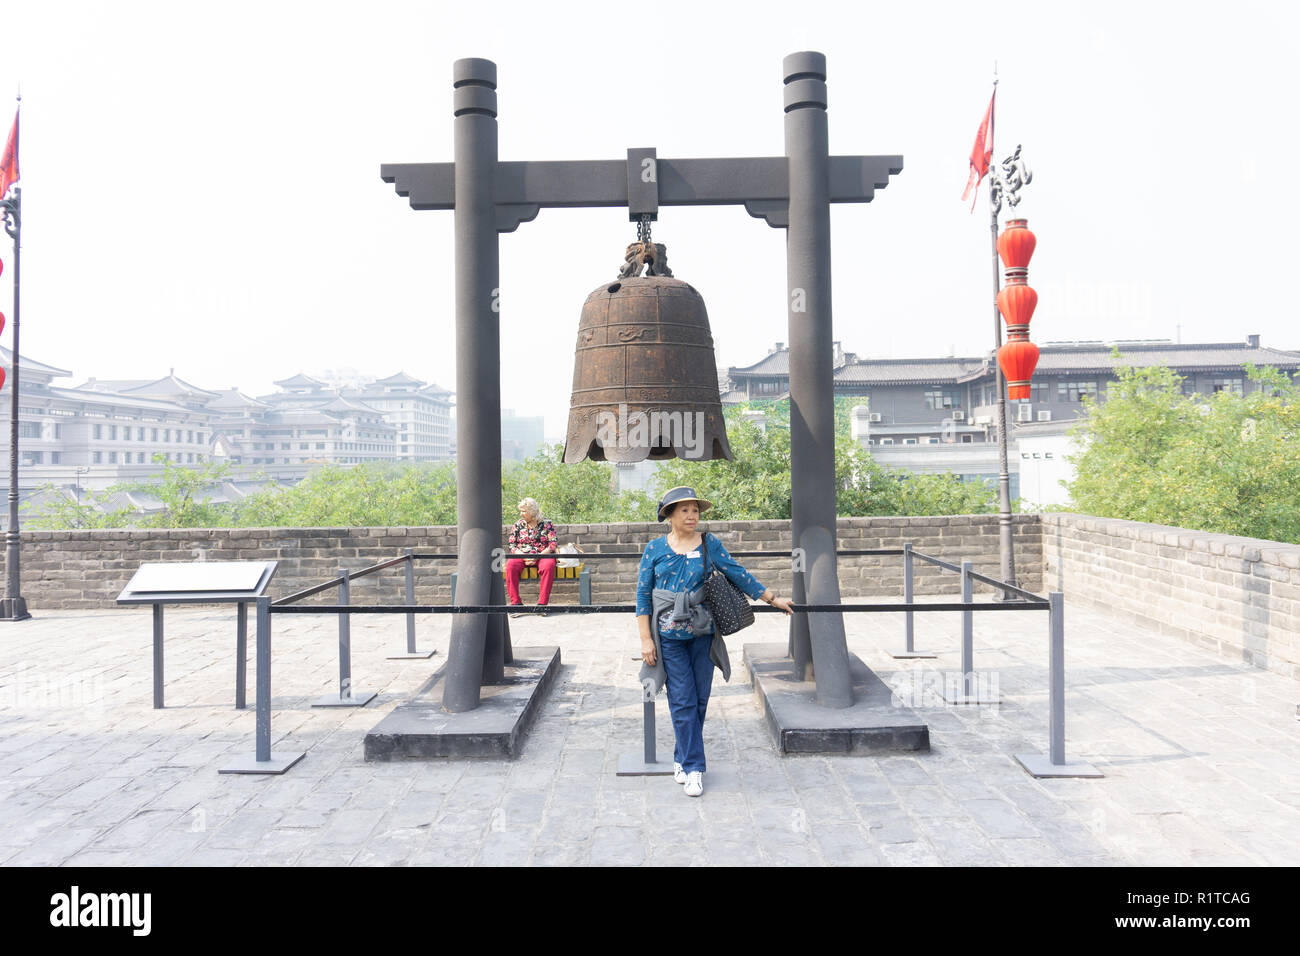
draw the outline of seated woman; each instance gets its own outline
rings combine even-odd
[[[513,525],[509,533],[507,543],[511,554],[531,554],[554,553],[557,549],[557,536],[552,522],[541,517],[539,505],[535,499],[528,497],[518,503],[520,520]],[[508,601],[511,606],[522,606],[519,590],[519,583],[524,567],[537,566],[540,584],[538,606],[547,606],[555,576],[557,563],[556,559],[535,558],[513,559],[506,562],[506,574]]]

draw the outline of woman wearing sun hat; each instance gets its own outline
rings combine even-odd
[[[674,753],[674,780],[684,784],[687,796],[701,795],[705,768],[702,727],[712,683],[714,665],[723,670],[724,679],[730,679],[730,666],[724,641],[715,634],[711,615],[703,603],[706,553],[711,567],[720,571],[744,593],[791,613],[790,600],[776,597],[739,564],[713,535],[702,535],[696,530],[700,514],[712,505],[689,486],[680,486],[667,491],[658,506],[658,520],[669,522],[670,532],[645,546],[638,574],[636,613],[643,660],[640,677],[656,693],[666,683],[676,742]]]

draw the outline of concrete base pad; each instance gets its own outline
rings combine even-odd
[[[745,644],[744,661],[779,750],[785,753],[845,753],[864,754],[929,750],[928,726],[911,710],[895,704],[893,692],[854,654],[849,655],[855,702],[850,708],[830,709],[817,705],[815,681],[793,681],[785,644]]]
[[[343,697],[338,694],[326,694],[312,703],[312,707],[363,707],[377,696],[377,692],[369,690],[354,690],[350,697]]]
[[[647,763],[644,759],[644,753],[625,753],[620,755],[616,772],[616,776],[671,776],[674,770],[672,761],[657,761],[653,763]]]
[[[1015,758],[1027,772],[1036,778],[1099,778],[1105,775],[1091,765],[1081,761],[1067,761],[1060,765],[1052,764],[1048,755],[1015,755]]]
[[[519,755],[523,735],[535,718],[560,666],[560,649],[554,646],[513,648],[514,662],[505,666],[505,682],[481,688],[480,706],[473,711],[451,714],[443,711],[441,705],[445,664],[405,703],[398,706],[364,737],[364,759],[381,761],[465,756],[511,758]]]
[[[231,764],[218,770],[218,774],[268,774],[279,775],[285,772],[305,757],[305,752],[276,752],[272,751],[268,761],[257,761],[256,754],[240,756]]]

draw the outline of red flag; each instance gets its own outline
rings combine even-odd
[[[979,127],[969,159],[970,171],[966,187],[961,197],[963,202],[968,195],[972,195],[972,212],[978,189],[978,185],[987,172],[991,162],[994,146],[994,103],[996,95],[996,84],[987,111]]]
[[[20,179],[19,160],[19,118],[17,112],[3,155],[0,159],[0,198],[4,197],[12,184]]]

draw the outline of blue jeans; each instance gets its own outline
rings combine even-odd
[[[702,733],[702,728],[712,684],[714,665],[709,656],[713,634],[681,640],[660,639],[666,675],[667,696],[675,735],[674,761],[682,765],[686,772],[706,771]]]

